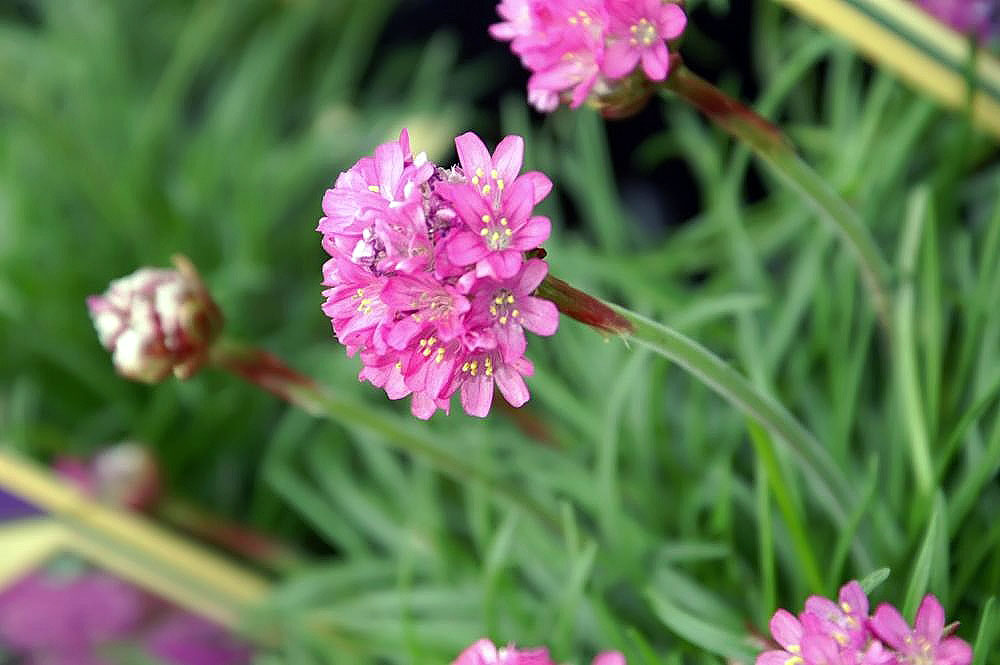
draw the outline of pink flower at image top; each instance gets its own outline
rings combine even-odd
[[[521,407],[530,397],[524,379],[534,368],[526,356],[525,330],[542,336],[556,333],[559,312],[552,303],[532,295],[548,272],[544,260],[527,256],[547,240],[552,226],[547,218],[534,214],[534,207],[551,191],[551,181],[540,172],[521,173],[524,145],[520,136],[506,136],[492,154],[478,137],[470,132],[455,138],[460,164],[446,169],[429,162],[423,153],[412,155],[405,129],[398,140],[384,144],[341,175],[323,197],[323,215],[317,228],[329,257],[324,266],[324,313],[330,318],[335,335],[351,355],[359,355],[363,366],[359,378],[384,389],[390,400],[411,396],[411,412],[424,420],[440,409],[448,411],[452,395],[458,392],[465,412],[482,418],[490,412],[495,386],[512,406]]]
[[[917,613],[915,625],[912,629],[894,606],[884,603],[880,605],[873,616],[868,616],[869,600],[858,581],[852,581],[841,587],[837,602],[818,596],[809,596],[804,611],[796,616],[784,609],[779,609],[770,620],[770,632],[780,648],[765,651],[758,655],[755,665],[970,665],[973,655],[970,645],[960,638],[948,635],[954,626],[946,627],[943,608],[933,595],[926,595]]]
[[[492,25],[489,32],[498,40],[510,42],[512,50],[532,74],[528,83],[528,101],[542,112],[554,111],[562,100],[575,109],[587,100],[606,97],[622,86],[622,81],[634,74],[654,83],[666,80],[670,70],[670,54],[667,41],[679,38],[686,26],[687,17],[678,3],[664,0],[504,0],[496,7],[502,22]]]

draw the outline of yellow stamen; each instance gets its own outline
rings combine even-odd
[[[371,191],[376,193],[380,191],[380,190],[379,186],[375,185],[369,185],[368,188]]]

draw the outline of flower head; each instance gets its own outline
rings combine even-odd
[[[806,602],[804,611],[797,617],[782,608],[777,611],[770,622],[771,633],[782,649],[765,651],[758,655],[756,665],[970,665],[972,654],[969,644],[957,637],[946,637],[943,608],[933,595],[926,596],[917,615],[915,628],[911,629],[895,607],[884,603],[879,606],[874,616],[868,617],[868,598],[858,582],[852,581],[841,587],[837,603],[819,596],[811,596]]]
[[[448,410],[451,396],[459,392],[466,412],[482,417],[489,413],[495,386],[513,406],[522,406],[529,397],[523,377],[532,374],[532,365],[523,355],[526,349],[525,330],[542,335],[553,335],[559,322],[556,307],[532,294],[548,271],[544,261],[525,257],[547,239],[551,225],[547,218],[532,214],[534,207],[551,191],[552,183],[539,172],[521,173],[524,147],[521,137],[506,136],[492,154],[478,137],[468,132],[455,140],[460,164],[447,170],[429,163],[423,155],[412,156],[405,129],[398,140],[377,147],[374,157],[363,157],[328,190],[323,202],[324,214],[317,229],[331,258],[324,264],[324,308],[336,335],[350,355],[359,354],[364,366],[358,377],[384,389],[392,400],[412,395],[411,412],[426,419],[439,409]]]
[[[671,62],[667,41],[679,38],[686,25],[686,17],[678,2],[663,0],[503,0],[496,8],[503,21],[490,27],[490,32],[497,40],[510,41],[512,50],[532,73],[528,83],[528,101],[542,112],[553,111],[562,100],[575,109],[587,100],[613,115],[635,110],[637,101],[649,95],[649,81],[662,82],[669,73]],[[640,79],[638,86],[632,79]]]
[[[88,297],[87,304],[101,343],[112,353],[112,359],[117,372],[129,378],[150,383],[161,381],[172,372],[177,378],[189,378],[205,363],[211,345],[221,330],[223,317],[205,288],[192,264],[184,257],[176,256],[174,260],[176,270],[143,268],[128,276],[113,281],[104,295]]]

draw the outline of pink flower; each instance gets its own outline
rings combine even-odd
[[[513,406],[522,406],[530,395],[522,377],[532,374],[532,365],[523,355],[526,349],[525,329],[541,335],[553,335],[559,322],[555,306],[532,295],[546,275],[547,265],[540,259],[525,260],[525,253],[537,249],[550,233],[550,220],[531,213],[552,188],[549,179],[539,172],[520,173],[524,147],[521,137],[507,136],[491,154],[479,138],[469,132],[455,139],[461,166],[444,170],[411,153],[405,129],[399,140],[377,147],[374,157],[361,158],[326,194],[318,229],[330,258],[324,265],[324,313],[330,318],[333,331],[350,356],[359,353],[363,366],[358,378],[382,388],[391,400],[411,396],[411,410],[418,418],[428,418],[439,409],[449,411],[450,398],[458,391],[465,411],[480,417],[488,414],[496,387]],[[511,16],[516,16],[517,3],[510,3]]]
[[[210,347],[222,329],[222,315],[206,290],[193,266],[185,257],[176,256],[174,260],[177,270],[143,268],[128,276],[113,281],[104,295],[88,297],[87,304],[101,343],[111,352],[114,366],[121,375],[136,380],[151,383],[161,381],[172,372],[179,378],[189,378],[206,362]]]
[[[551,191],[551,182],[541,173],[531,173],[518,177],[523,157],[523,140],[516,136],[507,137],[500,143],[492,157],[478,136],[468,132],[455,140],[466,183],[442,183],[435,190],[450,203],[467,228],[453,232],[447,243],[447,258],[456,266],[475,265],[475,277],[511,278],[520,271],[524,251],[539,247],[548,237],[552,226],[547,218],[531,215],[532,208]]]
[[[919,665],[969,665],[973,655],[969,644],[957,637],[944,637],[945,619],[943,608],[935,597],[929,594],[923,600],[918,610],[913,630],[908,624],[896,608],[886,603],[880,604],[870,622],[871,630],[887,645],[896,651],[897,661]]]
[[[626,85],[625,79],[632,76],[639,66],[648,81],[663,81],[669,72],[670,58],[666,41],[679,37],[686,25],[686,16],[678,3],[654,0],[503,0],[496,8],[503,21],[490,27],[490,32],[496,39],[511,42],[511,49],[532,73],[528,83],[528,101],[542,112],[553,111],[562,100],[575,109],[587,100],[608,111],[634,108],[636,99],[649,95],[644,86]]]
[[[665,41],[681,36],[686,24],[686,16],[678,5],[657,0],[609,0],[614,37],[607,47],[603,68],[604,72],[612,78],[620,78],[632,72],[641,59],[643,70],[650,80],[661,81],[665,79],[669,70],[669,54]]]
[[[548,267],[541,259],[531,259],[525,263],[519,275],[512,279],[499,281],[493,280],[482,280],[478,283],[474,295],[470,320],[492,331],[496,338],[499,349],[503,358],[512,360],[523,355],[526,347],[524,329],[543,336],[554,335],[558,326],[558,311],[553,303],[531,295],[545,277]]]
[[[841,587],[839,594],[839,604],[820,596],[810,596],[805,602],[805,611],[821,619],[821,631],[834,639],[842,647],[850,646],[854,648],[859,648],[864,645],[867,635],[866,622],[869,609],[869,603],[866,595],[858,582],[853,580]]]

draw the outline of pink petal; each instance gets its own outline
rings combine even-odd
[[[522,137],[515,135],[508,135],[497,146],[493,156],[492,162],[500,177],[507,184],[511,184],[517,176],[523,163],[524,141]]]
[[[402,151],[398,143],[386,143],[377,147],[375,151],[375,163],[378,182],[383,196],[394,197],[395,193],[393,189],[402,177],[403,165],[403,156]]]
[[[411,400],[411,413],[420,420],[428,420],[436,411],[438,407],[435,401],[422,392],[415,392]],[[459,663],[471,665],[477,664],[482,661],[468,660],[460,660],[464,656],[464,652],[455,663]]]
[[[528,222],[515,233],[511,247],[522,251],[526,251],[538,248],[548,239],[551,231],[551,222],[547,217],[539,216],[531,217]]]
[[[488,175],[492,164],[492,159],[485,145],[477,135],[471,132],[467,132],[456,138],[455,143],[461,165],[467,178],[471,180],[477,169],[481,169]]]
[[[780,609],[775,612],[769,623],[770,630],[773,637],[781,646],[786,648],[799,646],[803,633],[802,625],[796,617],[786,610]]]
[[[935,596],[928,594],[924,598],[917,612],[915,620],[914,632],[925,637],[933,643],[937,642],[940,638],[945,624],[945,617],[943,608]]]
[[[857,616],[864,617],[868,616],[869,606],[869,602],[866,594],[861,586],[855,579],[842,586],[839,592],[839,600],[841,604],[841,608],[845,613]]]
[[[476,377],[470,377],[462,384],[461,393],[462,408],[470,415],[483,418],[488,415],[492,403],[493,393],[493,380],[481,375]],[[476,661],[468,661],[471,663]]]
[[[501,325],[496,327],[496,339],[502,356],[505,361],[515,359],[523,355],[526,349],[526,340],[522,327],[513,323],[509,323],[506,325]]]
[[[660,14],[656,23],[656,28],[660,37],[668,40],[676,38],[682,34],[687,24],[687,18],[683,10],[676,4],[671,3],[663,6]]]
[[[954,637],[949,637],[942,641],[937,647],[935,653],[935,665],[969,665],[973,657],[973,653],[970,645],[960,638]]]
[[[526,403],[530,397],[528,389],[521,375],[516,371],[506,364],[496,368],[494,374],[496,383],[505,399],[511,406],[519,407]]]
[[[546,276],[548,271],[548,266],[546,262],[540,259],[534,258],[525,262],[522,270],[518,278],[516,289],[516,294],[530,294],[536,289]]]
[[[627,665],[625,657],[619,652],[604,652],[597,655],[593,661],[592,665]]]
[[[559,312],[553,302],[530,296],[519,300],[520,310],[519,320],[523,327],[541,336],[549,336],[556,333],[559,323]]]
[[[513,249],[490,253],[476,264],[476,274],[480,277],[493,277],[501,280],[510,278],[516,275],[522,264],[522,252]]]
[[[661,41],[644,50],[641,57],[644,71],[649,79],[656,81],[661,81],[665,79],[669,68],[669,53],[666,44]]]
[[[829,621],[836,621],[841,615],[840,607],[836,603],[829,599],[821,596],[814,595],[807,598],[804,608],[805,612],[810,613]]]
[[[775,650],[761,652],[756,658],[755,665],[785,665],[791,656],[788,652]]]
[[[832,638],[826,635],[814,634],[804,636],[801,648],[802,658],[808,663],[812,665],[841,665],[840,651],[837,642]]]
[[[392,325],[392,328],[386,337],[386,343],[392,348],[398,350],[402,350],[406,348],[414,337],[421,331],[423,324],[417,322],[411,317],[407,317]]]
[[[404,157],[411,155],[411,151],[409,139],[408,128],[402,128],[398,140],[398,144]]]
[[[472,264],[480,261],[490,254],[490,250],[486,247],[481,238],[467,231],[456,233],[448,240],[447,249],[448,259],[457,265],[463,266]]]
[[[639,50],[631,46],[625,38],[608,45],[605,51],[603,73],[610,78],[616,79],[625,77],[634,70],[640,59]]]
[[[896,649],[905,649],[905,639],[910,638],[911,632],[910,627],[896,608],[886,603],[881,603],[869,623],[871,630],[884,642]]]

